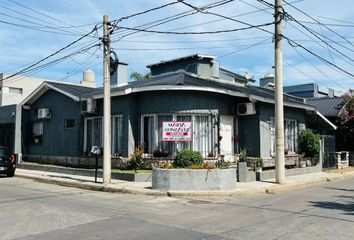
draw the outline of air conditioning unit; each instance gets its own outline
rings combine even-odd
[[[247,103],[241,103],[237,104],[237,114],[241,116],[246,115],[252,115],[256,114],[256,108],[255,103],[251,102]]]
[[[95,113],[96,111],[96,100],[91,98],[87,100],[87,112],[90,113]]]
[[[51,113],[49,109],[47,108],[41,108],[43,109],[38,109],[38,118],[41,119],[50,119],[51,117]]]

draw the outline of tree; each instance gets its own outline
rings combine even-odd
[[[138,72],[133,72],[132,74],[131,72],[130,79],[137,80],[147,80],[151,78],[151,74],[150,72],[145,74],[144,75]]]
[[[349,91],[342,96],[343,100],[343,105],[340,110],[339,115],[337,134],[336,138],[340,138],[338,142],[338,146],[337,146],[340,150],[347,151],[354,151],[354,91],[353,89],[349,89]]]

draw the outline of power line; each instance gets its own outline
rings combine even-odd
[[[71,32],[75,34],[81,35],[83,34],[75,31],[70,31],[72,30],[67,31],[66,29],[72,28],[74,27],[64,27],[57,25],[53,24],[53,23],[40,18],[35,17],[24,13],[22,12],[17,11],[13,9],[3,6],[0,5],[0,8],[2,8],[10,11],[15,13],[19,15],[25,16],[45,23],[50,24],[50,26],[45,25],[36,23],[37,24],[44,27],[53,29],[64,30],[68,32]],[[29,22],[25,18],[24,21]],[[51,26],[53,25],[57,27],[55,27]],[[23,19],[19,19],[22,20],[23,22]],[[10,17],[12,17],[11,15]],[[92,25],[94,25],[93,23]]]
[[[95,26],[93,30],[90,32],[81,37],[74,41],[62,48],[61,48],[53,53],[29,66],[8,77],[3,79],[4,80],[15,76],[27,71],[28,70],[37,65],[40,63],[41,63],[55,55],[59,53],[73,45],[89,35],[94,32],[97,31],[97,26]],[[11,1],[13,0],[9,0]]]
[[[262,39],[268,39],[268,37],[264,37],[258,36],[260,37],[245,37],[241,38],[225,39],[206,40],[185,41],[155,41],[137,40],[121,40],[121,42],[136,43],[156,44],[165,43],[183,43],[187,44],[192,43],[190,44],[197,43],[201,43],[220,42],[231,42],[247,40]]]
[[[79,27],[73,26],[61,20],[46,14],[39,11],[30,7],[26,6],[23,4],[17,2],[13,0],[6,0],[12,3],[22,7],[23,8],[27,9],[31,11],[41,15],[58,22],[62,23],[66,25],[77,29],[83,32],[87,32],[85,31]]]
[[[326,85],[326,84],[322,83],[309,75],[305,73],[301,70],[297,68],[293,65],[284,60],[285,64],[287,64],[287,65],[303,75],[304,76],[320,85],[324,85],[326,86],[325,87],[329,88],[330,87]]]
[[[99,47],[101,44],[101,43],[90,46],[86,47],[87,48],[82,48],[65,56],[62,57],[43,64],[32,68],[28,70],[21,73],[21,74],[25,73],[27,75],[15,75],[18,76],[14,78],[11,76],[3,79],[5,79],[12,78],[7,81],[8,82],[15,82],[24,78],[27,76],[30,76],[34,74],[42,71],[56,65],[73,56],[77,54],[83,53],[88,51],[90,49],[97,46]]]
[[[197,13],[197,11],[191,10],[190,11],[186,11],[178,14],[160,19],[149,23],[138,26],[137,28],[146,27],[143,29],[149,29],[157,26],[183,18],[188,16],[193,15]],[[229,1],[227,0],[222,0],[213,3],[202,6],[204,9],[208,9],[213,8],[222,4],[226,1]],[[136,33],[141,32],[139,31],[133,31],[129,33],[121,36],[119,39],[112,41],[115,42],[120,40],[123,38]],[[122,34],[122,31],[117,31],[116,33]],[[122,30],[125,31],[129,31],[127,30]]]
[[[265,42],[269,40],[269,38],[266,39],[261,41],[260,41],[256,43],[255,43],[243,48],[234,50],[234,51],[224,54],[220,56],[218,56],[219,59],[229,55],[233,54],[237,52],[243,51],[258,45],[264,44]]]
[[[134,50],[138,51],[147,50],[159,50],[163,51],[178,50],[198,49],[219,49],[230,48],[230,46],[196,46],[194,47],[185,47],[167,48],[112,48],[115,50]],[[248,47],[256,45],[259,45],[263,43],[267,40],[268,40],[270,39],[268,38],[265,40],[261,40],[263,41],[252,44],[243,44],[235,47]],[[236,46],[231,46],[234,47]]]
[[[301,53],[295,48],[292,48],[301,56],[313,67],[324,76],[331,81],[341,88],[343,88],[344,90],[344,88],[330,77],[319,68],[315,65]]]
[[[122,17],[117,20],[111,21],[113,22],[113,26],[112,26],[110,34],[112,34],[117,26],[118,23],[124,20],[126,20],[133,17],[141,15],[154,11],[159,10],[168,6],[170,6],[178,3],[182,0],[176,0],[178,1],[166,4],[153,8],[140,12],[136,13],[126,16]]]
[[[83,35],[82,34],[74,33],[71,31],[63,29],[58,29],[54,27],[38,23],[31,21],[27,19],[20,18],[18,17],[12,16],[8,14],[0,12],[0,15],[6,16],[7,17],[16,19],[24,22],[29,23],[36,24],[34,25],[27,25],[27,27],[32,28],[36,28],[38,30],[42,30],[42,28],[51,29],[53,29],[61,32],[73,34],[79,35]]]
[[[337,57],[351,65],[354,66],[353,62],[349,61],[345,58],[344,58],[340,55],[335,52],[330,50],[330,49],[327,48],[327,46],[328,45],[324,46],[319,43],[323,43],[323,40],[318,42],[312,37],[307,33],[302,31],[291,23],[289,22],[288,24],[292,26],[294,28],[300,32],[304,34],[311,39],[321,47],[322,47],[327,50],[328,50]]]
[[[316,57],[322,61],[346,74],[354,78],[354,74],[351,73],[340,67],[324,58],[308,49],[302,45],[294,41],[283,35],[284,38],[287,39],[288,43],[293,47],[299,47],[301,48],[312,55]]]
[[[257,25],[253,25],[246,22],[242,21],[229,17],[216,13],[207,11],[203,10],[205,9],[199,8],[191,4],[187,3],[183,1],[180,2],[185,5],[190,7],[190,8],[194,9],[203,14],[207,14],[216,16],[233,21],[247,26],[250,27],[245,29],[256,28],[262,31],[269,33],[273,35],[273,33],[269,31],[262,28],[261,27],[272,25],[274,24],[274,22],[270,23],[263,24]]]
[[[302,10],[298,8],[284,0],[284,2],[285,2],[291,7],[295,9],[306,16],[313,20],[319,24],[324,27],[331,32],[341,38],[346,41],[353,46],[353,44],[347,40],[347,39],[330,28],[323,24],[319,21],[314,18],[313,17]]]
[[[149,30],[136,28],[130,27],[124,27],[120,26],[120,28],[130,30],[134,30],[143,32],[154,33],[162,34],[181,35],[197,35],[212,34],[216,34],[232,32],[241,31],[255,28],[259,29],[261,27],[269,26],[274,24],[274,22],[269,22],[271,23],[266,23],[257,25],[253,25],[246,27],[241,28],[227,29],[214,31],[210,31],[190,32],[181,32],[167,31]]]

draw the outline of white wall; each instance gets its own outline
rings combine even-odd
[[[233,161],[234,157],[234,150],[233,121],[233,116],[226,116],[222,115],[221,117],[220,115],[220,130],[219,135],[223,137],[222,138],[220,142],[220,151],[222,155],[225,155],[225,160],[228,161]]]
[[[0,77],[0,86],[2,89],[0,96],[1,100],[0,102],[0,106],[12,105],[13,104],[18,104],[30,94],[41,84],[45,81],[49,81],[48,80],[44,79],[28,77],[15,77],[13,80],[12,78],[3,80],[2,79],[7,77],[11,75],[5,74],[1,74]],[[13,94],[9,93],[9,88],[18,88],[22,89],[22,93],[21,95],[17,94]]]

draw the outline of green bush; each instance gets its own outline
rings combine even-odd
[[[193,165],[198,165],[202,166],[204,162],[203,159],[203,158],[200,152],[189,150],[183,150],[179,152],[178,153],[173,163],[173,167],[178,168],[188,168]]]
[[[318,154],[320,150],[320,135],[318,134],[314,134],[312,131],[308,130],[303,130],[300,134],[299,138],[300,144],[300,148],[302,153],[304,153],[306,157],[311,157],[311,158]]]

